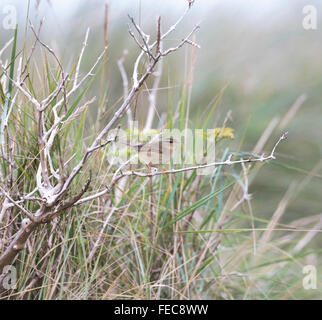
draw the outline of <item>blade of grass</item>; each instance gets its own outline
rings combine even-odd
[[[173,219],[164,226],[161,228],[164,229],[168,227],[176,222],[180,220],[186,216],[191,212],[194,211],[200,207],[204,205],[210,200],[223,192],[230,187],[235,184],[236,180],[233,180],[233,181],[229,183],[225,186],[219,190],[215,192],[209,194],[198,201],[191,206],[186,209],[179,214]]]
[[[3,147],[4,143],[4,128],[7,116],[9,103],[11,99],[12,93],[12,85],[13,87],[12,81],[14,74],[15,63],[16,55],[17,35],[18,30],[18,26],[17,24],[15,29],[14,36],[14,37],[11,54],[11,58],[9,76],[8,86],[8,90],[5,99],[4,107],[2,115],[1,123],[0,136],[0,143]]]

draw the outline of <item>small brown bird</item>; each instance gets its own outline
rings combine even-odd
[[[149,167],[157,167],[163,164],[171,164],[171,159],[173,156],[174,145],[178,142],[172,137],[168,138],[162,138],[154,140],[150,142],[133,145],[128,145],[138,153],[139,160],[144,163]]]

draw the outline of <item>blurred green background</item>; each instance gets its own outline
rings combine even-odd
[[[200,127],[200,116],[208,113],[220,92],[226,88],[210,122],[221,125],[231,109],[231,118],[227,124],[235,129],[235,140],[223,142],[232,150],[252,151],[258,140],[269,125],[274,129],[264,149],[268,152],[275,141],[285,131],[289,131],[289,139],[279,147],[277,152],[278,160],[265,166],[251,183],[250,192],[253,196],[252,203],[255,216],[270,219],[291,184],[294,188],[281,221],[286,223],[298,218],[322,214],[322,144],[321,140],[322,118],[321,93],[322,87],[322,1],[263,1],[237,0],[213,1],[197,0],[194,7],[174,34],[165,42],[164,46],[174,45],[196,24],[200,23],[201,28],[194,39],[202,47],[196,51],[191,97],[191,108],[190,127]],[[108,84],[109,88],[108,105],[112,105],[122,97],[122,82],[117,63],[124,50],[128,51],[125,64],[129,77],[135,57],[138,51],[127,31],[128,13],[132,15],[147,33],[155,33],[156,18],[160,14],[164,30],[176,21],[188,4],[185,0],[150,0],[115,1],[95,0],[43,1],[30,1],[30,18],[36,26],[43,17],[46,17],[41,35],[62,56],[65,65],[70,66],[81,46],[87,27],[91,28],[89,45],[82,68],[86,71],[104,46],[104,15],[106,2],[109,10],[108,39]],[[191,46],[183,49],[165,60],[157,101],[159,115],[168,109],[168,101],[171,94],[175,105],[178,103],[186,74],[190,70]],[[302,25],[304,15],[302,11],[305,5],[315,5],[318,15],[317,30],[305,30]],[[0,5],[13,4],[17,9],[19,25],[25,26],[28,1],[1,1]],[[142,121],[149,101],[141,97],[137,112],[138,118]],[[1,47],[12,35],[13,31],[1,28]],[[316,249],[321,243],[322,235],[318,234],[309,246]],[[99,92],[98,83],[91,93]],[[23,38],[24,34],[21,27],[18,37]],[[302,98],[300,106],[293,105]],[[291,117],[289,110],[296,111]]]

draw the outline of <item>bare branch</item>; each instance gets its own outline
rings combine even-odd
[[[40,40],[31,22],[30,21],[30,25],[33,32],[38,42],[44,47],[52,54],[59,66],[61,71],[62,82],[63,98],[64,104],[66,107],[67,101],[66,88],[65,83],[66,79],[65,78],[64,70],[60,61],[55,53],[50,47]]]
[[[200,28],[199,24],[198,26],[197,24],[188,35],[175,47],[170,48],[166,50],[166,51],[162,53],[162,56],[165,56],[172,52],[173,52],[181,48],[185,43],[189,41],[189,39],[193,33],[196,33],[194,32]]]
[[[134,18],[129,15],[128,16],[135,28],[139,34],[144,44],[145,49],[140,45],[138,41],[135,37],[133,34],[133,36],[139,47],[147,53],[150,60],[154,60],[156,59],[153,55],[150,49],[151,49],[149,45],[148,44],[150,36],[145,34],[142,30],[135,22]]]
[[[145,172],[127,171],[118,175],[114,175],[113,179],[106,189],[94,195],[82,199],[75,203],[75,206],[85,202],[93,200],[106,194],[110,193],[113,188],[118,181],[124,177],[132,176],[136,176],[144,178],[156,176],[161,175],[174,174],[182,172],[191,171],[210,167],[227,166],[231,166],[237,164],[241,164],[257,162],[262,162],[275,159],[275,153],[276,149],[280,142],[286,139],[288,133],[284,133],[275,144],[269,156],[260,155],[262,156],[256,155],[247,159],[231,160],[233,155],[231,153],[227,160],[218,162],[214,162],[207,164],[176,169],[161,171],[156,170],[154,171],[143,173]]]
[[[285,132],[279,139],[274,146],[269,157],[272,159],[276,159],[275,156],[275,151],[277,147],[282,140],[286,140],[288,135],[288,132]]]
[[[75,205],[75,204],[83,195],[88,189],[90,185],[91,179],[91,174],[90,176],[83,187],[81,191],[76,196],[69,200],[65,203],[60,205],[52,212],[50,212],[42,218],[42,223],[46,223],[54,218],[60,213],[70,208]]]
[[[13,41],[14,39],[14,37],[12,37],[2,48],[0,51],[0,59],[3,53],[10,45]]]
[[[77,81],[79,76],[79,72],[80,66],[85,49],[85,48],[87,45],[88,38],[89,34],[90,28],[87,28],[86,34],[85,37],[82,48],[80,54],[77,64],[76,68],[74,84],[73,83],[73,87],[74,91],[77,87]]]
[[[152,126],[156,110],[156,98],[159,85],[161,78],[163,65],[163,61],[161,58],[158,64],[157,69],[154,73],[155,77],[151,91],[149,93],[149,103],[148,114],[147,116],[145,125],[144,130],[145,131],[149,130]],[[158,17],[157,24],[157,35],[156,54],[158,55],[160,54],[162,50],[161,31],[161,17]]]
[[[127,54],[127,50],[124,50],[123,55],[118,61],[118,66],[121,74],[123,85],[123,101],[127,98],[128,94],[128,79],[123,63]],[[130,109],[130,107],[127,112],[128,121],[128,125],[130,126],[133,120],[132,117],[132,113]]]
[[[129,24],[128,25],[128,31],[131,36],[134,40],[138,46],[142,51],[147,52],[146,49],[147,48],[144,48],[136,37],[134,33],[132,31]]]
[[[38,109],[40,109],[41,105],[31,94],[31,93],[22,87],[22,83],[20,83],[16,81],[13,79],[11,79],[4,65],[3,65],[0,60],[0,66],[3,72],[6,76],[8,80],[11,80],[14,86],[26,97],[28,101],[34,105]]]
[[[34,220],[34,216],[17,202],[14,200],[13,199],[0,185],[0,189],[3,194],[12,204],[18,208],[24,213],[32,220]]]
[[[26,71],[32,56],[36,47],[36,45],[38,41],[37,37],[35,37],[36,39],[33,44],[28,57],[23,70],[22,73],[23,75]],[[44,20],[44,18],[40,20],[40,22],[38,30],[38,38],[40,34],[40,33]]]

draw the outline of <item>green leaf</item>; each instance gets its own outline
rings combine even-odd
[[[8,87],[8,91],[11,95],[12,89],[12,81],[14,74],[14,65],[16,54],[16,49],[17,37],[18,25],[16,25],[14,36],[14,38],[11,55],[11,63],[9,75],[10,77]]]

